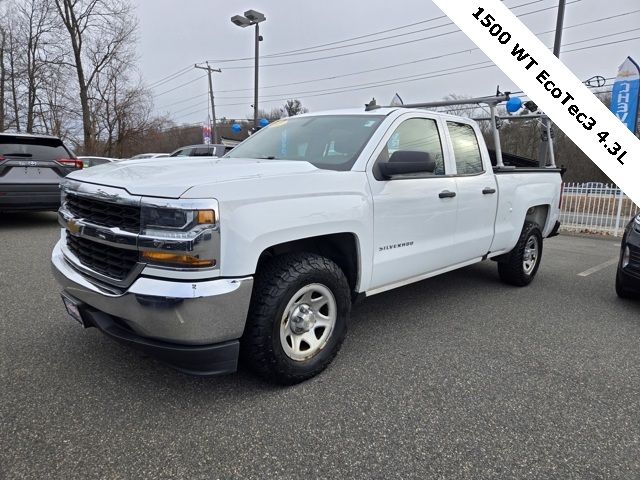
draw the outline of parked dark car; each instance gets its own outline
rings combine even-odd
[[[616,278],[616,291],[619,297],[624,298],[640,298],[640,214],[630,221],[626,228],[623,236]]]
[[[221,157],[231,150],[233,147],[220,144],[202,144],[200,145],[192,145],[183,147],[171,153],[169,157],[187,157],[212,156]]]
[[[57,210],[60,204],[59,184],[61,179],[70,173],[83,168],[83,162],[77,159],[58,137],[27,134],[0,133],[0,211],[21,210]]]

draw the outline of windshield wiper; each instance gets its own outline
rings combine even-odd
[[[30,157],[34,156],[30,153],[8,153],[3,155],[6,157],[12,156],[15,157]]]
[[[277,159],[277,157],[272,155],[270,156],[266,156],[256,157],[259,159],[265,159],[272,160]]]

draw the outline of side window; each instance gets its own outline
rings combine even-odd
[[[212,156],[211,149],[208,147],[197,147],[199,148],[194,148],[191,154],[191,156]]]
[[[453,122],[447,122],[448,127],[453,147],[456,165],[458,174],[462,175],[483,173],[484,169],[478,141],[474,130],[470,125]]]
[[[378,162],[386,162],[395,151],[403,150],[412,151],[417,151],[429,153],[436,163],[435,175],[445,175],[444,159],[440,136],[436,121],[432,119],[420,118],[414,118],[405,121],[397,127],[380,154],[378,158]]]
[[[186,149],[182,149],[174,153],[173,156],[179,157],[183,157],[190,156],[190,154],[192,149],[188,148],[184,148]]]

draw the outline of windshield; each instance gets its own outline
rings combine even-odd
[[[325,116],[295,117],[278,120],[249,138],[226,155],[229,158],[239,158],[291,160],[306,161],[321,169],[342,170],[350,170],[362,150],[383,119],[383,116],[363,115],[329,115]]]

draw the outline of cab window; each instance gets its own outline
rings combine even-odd
[[[414,118],[405,121],[398,126],[388,141],[378,157],[377,163],[382,163],[387,162],[393,153],[400,150],[407,151],[417,151],[429,153],[432,159],[434,159],[436,164],[434,175],[445,175],[445,171],[444,158],[439,131],[436,121],[432,119],[420,118]]]
[[[474,130],[471,125],[454,122],[447,122],[456,164],[457,174],[462,175],[470,175],[482,173],[484,170],[479,144]]]

